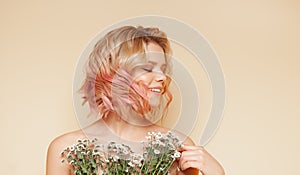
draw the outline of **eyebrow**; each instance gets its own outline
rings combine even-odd
[[[157,65],[157,62],[151,61],[147,61],[150,63],[154,65]],[[166,66],[168,65],[165,63],[161,65],[161,67]]]

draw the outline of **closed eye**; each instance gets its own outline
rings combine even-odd
[[[147,65],[145,65],[141,67],[142,70],[148,72],[152,72],[153,70],[153,65],[149,64]]]
[[[145,71],[148,72],[152,72],[152,69],[146,68],[141,68]]]

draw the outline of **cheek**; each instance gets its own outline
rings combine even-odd
[[[137,82],[142,83],[146,85],[152,84],[151,83],[153,79],[153,77],[146,73],[145,74],[141,74],[136,76],[135,78],[134,76],[134,81]]]

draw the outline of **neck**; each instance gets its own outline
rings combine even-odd
[[[129,135],[138,131],[145,130],[149,127],[153,125],[150,121],[140,116],[120,116],[116,113],[110,113],[107,117],[103,118],[103,120],[106,124],[112,131],[115,134],[119,137],[123,138],[127,138],[131,136]]]

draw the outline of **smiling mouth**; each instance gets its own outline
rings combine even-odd
[[[151,92],[160,93],[162,92],[162,89],[160,88],[149,88]]]

